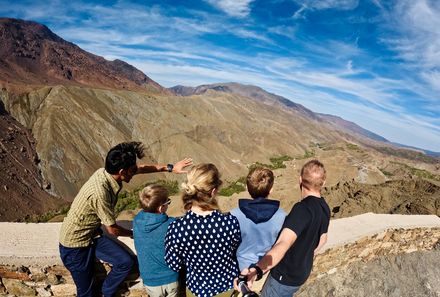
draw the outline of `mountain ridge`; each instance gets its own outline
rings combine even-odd
[[[76,45],[61,38],[44,25],[35,22],[8,18],[0,18],[0,42],[2,46],[0,50],[0,79],[17,88],[27,90],[44,85],[55,85],[59,84],[89,86],[107,89],[124,89],[168,94],[168,91],[136,68],[121,60],[108,61],[102,57],[84,51]],[[31,84],[31,87],[24,87],[23,84]]]
[[[341,128],[303,106],[254,86],[245,86],[237,83],[206,85],[197,89],[180,87],[180,90],[150,91],[130,80],[129,74],[107,78],[102,72],[111,63],[84,51],[78,47],[53,35],[49,29],[35,23],[18,22],[23,25],[22,36],[0,51],[6,58],[0,55],[0,99],[8,112],[25,127],[31,130],[36,140],[36,150],[41,160],[39,166],[45,179],[52,185],[50,189],[61,198],[71,201],[81,186],[96,169],[103,166],[103,161],[108,150],[117,143],[135,140],[143,142],[146,148],[146,156],[142,162],[164,164],[174,162],[186,156],[193,157],[195,163],[208,162],[216,163],[225,179],[231,181],[247,174],[248,168],[256,163],[269,164],[272,157],[289,156],[300,160],[317,156],[314,151],[320,151],[325,155],[341,151],[340,161],[348,166],[341,175],[334,171],[335,175],[350,179],[360,175],[360,180],[382,181],[386,178],[380,170],[383,159],[371,165],[372,170],[367,171],[357,158],[362,162],[367,152],[383,158],[382,151],[373,152],[370,147],[385,146],[384,154],[388,154],[391,145],[350,130]],[[72,79],[85,72],[92,76],[87,85],[67,79],[62,72],[56,71],[70,69],[71,63],[75,63]],[[162,173],[133,178],[133,187],[149,181],[168,178],[179,180],[182,176],[171,176]],[[41,59],[45,47],[61,53],[52,57],[55,61],[46,68],[42,67]],[[13,82],[4,76],[14,61],[21,72]],[[89,71],[91,63],[99,60],[106,64],[98,71]],[[63,50],[76,50],[74,57],[70,60]],[[0,38],[14,35],[5,31],[6,26],[2,26]],[[434,166],[422,164],[422,169],[437,170]],[[365,178],[365,172],[370,172],[374,175],[371,179]],[[192,95],[188,96],[175,96],[179,92]],[[86,62],[79,61],[77,57],[85,57]],[[332,151],[332,143],[340,143]],[[115,61],[124,69],[124,62]],[[4,23],[18,20],[2,19]],[[131,90],[120,86],[135,86]],[[10,88],[14,84],[22,89]],[[29,40],[46,40],[40,43]],[[37,76],[43,70],[43,78]],[[61,47],[57,42],[68,45]],[[48,35],[40,38],[38,34]],[[48,76],[51,81],[44,81]],[[32,88],[25,88],[28,83]],[[10,53],[18,53],[16,57]]]

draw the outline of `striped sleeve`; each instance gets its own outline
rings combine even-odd
[[[115,217],[114,208],[111,202],[112,198],[110,191],[108,191],[103,187],[96,187],[94,193],[91,198],[91,204],[97,215],[101,221],[101,223],[107,226],[114,225],[116,222]]]

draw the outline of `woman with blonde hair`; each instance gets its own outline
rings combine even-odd
[[[169,267],[175,271],[179,271],[182,267],[186,267],[186,276],[187,296],[206,297],[232,296],[233,288],[233,280],[238,274],[238,266],[236,258],[236,251],[241,241],[240,230],[238,220],[230,214],[224,214],[219,211],[218,203],[216,197],[218,190],[222,183],[218,169],[212,164],[200,164],[193,167],[187,174],[187,181],[182,184],[182,197],[186,214],[169,225],[165,241],[165,259]]]

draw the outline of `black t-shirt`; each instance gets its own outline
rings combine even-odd
[[[330,209],[324,198],[320,198],[312,196],[308,196],[299,202],[295,204],[285,220],[283,228],[288,228],[295,232],[297,238],[278,265],[271,270],[271,275],[282,284],[292,286],[300,286],[306,281],[310,274],[313,263],[314,250],[319,245],[320,236],[328,231],[330,215]]]

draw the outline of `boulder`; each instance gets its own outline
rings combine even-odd
[[[5,287],[9,294],[19,296],[35,296],[37,293],[35,289],[30,287],[19,280],[9,279],[2,279],[3,283]]]
[[[76,296],[76,286],[73,284],[61,284],[57,285],[53,285],[50,287],[52,292],[54,296],[61,296],[65,297]]]

